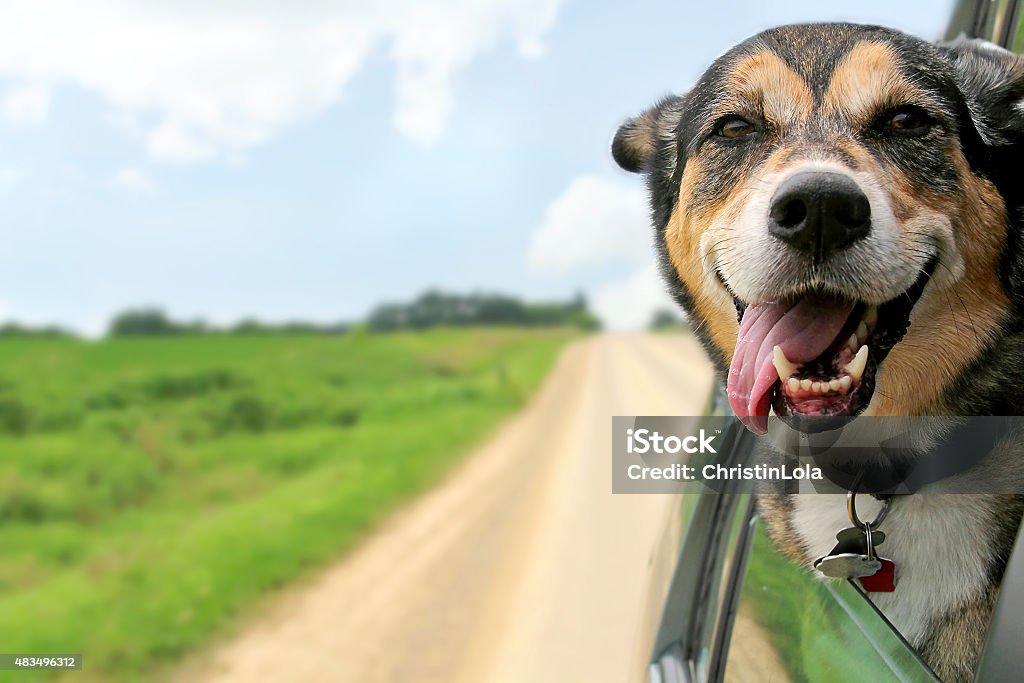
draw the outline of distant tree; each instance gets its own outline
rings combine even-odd
[[[255,335],[267,333],[266,326],[257,319],[247,318],[240,321],[230,328],[229,333],[241,335]]]
[[[14,321],[0,324],[0,338],[69,338],[74,336],[73,333],[60,327],[51,325],[45,326],[28,326]]]
[[[134,336],[161,336],[191,334],[204,334],[209,331],[202,321],[196,321],[185,323],[173,321],[161,310],[156,308],[145,308],[125,311],[114,317],[109,326],[108,334],[113,337]]]
[[[521,301],[509,296],[496,295],[486,296],[477,295],[472,297],[473,309],[463,322],[474,324],[514,324],[523,325],[533,323],[537,320],[533,309]],[[558,324],[553,320],[551,324]]]
[[[568,302],[550,302],[526,303],[509,295],[476,293],[467,295],[450,294],[435,290],[429,290],[408,304],[389,303],[380,305],[371,312],[366,323],[369,330],[376,331],[389,331],[405,329],[424,329],[443,325],[454,326],[496,324],[500,325],[543,326],[569,325],[589,329],[599,328],[599,321],[586,308],[586,301],[580,294]]]
[[[229,329],[226,333],[237,335],[338,335],[345,334],[349,331],[350,325],[346,323],[321,324],[301,321],[292,321],[281,323],[266,323],[250,318],[241,321]]]
[[[385,304],[377,307],[369,316],[366,323],[368,328],[373,331],[390,331],[412,327],[409,311],[406,307],[396,304]]]
[[[649,324],[649,329],[654,330],[660,330],[672,328],[677,328],[685,326],[685,322],[681,315],[670,309],[660,309],[655,311]]]

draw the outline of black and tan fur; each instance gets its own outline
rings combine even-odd
[[[1024,60],[978,40],[937,46],[885,28],[844,24],[783,26],[752,37],[717,60],[686,95],[668,97],[621,127],[612,145],[615,158],[624,169],[646,175],[662,272],[724,380],[736,342],[738,326],[734,297],[745,301],[786,294],[786,288],[803,286],[801,270],[762,230],[755,215],[762,187],[800,164],[818,164],[854,175],[886,209],[888,237],[845,266],[847,275],[822,274],[860,300],[881,301],[897,294],[928,256],[939,262],[913,312],[910,330],[881,363],[869,415],[1024,415],[1024,393],[1016,386],[1024,371],[1024,175]],[[937,601],[929,593],[946,591],[948,586],[927,584],[944,579],[914,566],[939,558],[944,538],[935,538],[936,551],[903,546],[908,589],[877,601],[944,680],[971,680],[994,599],[1021,515],[1021,501],[1011,496],[960,497],[943,507],[941,523],[978,536],[960,549],[952,572],[963,571],[966,588]],[[775,542],[791,557],[805,563],[828,548],[814,547],[816,519],[826,540],[846,521],[842,503],[780,497],[762,501],[761,509]],[[935,534],[940,516],[923,495],[893,511],[889,536]],[[908,106],[927,115],[928,128],[913,135],[896,135],[884,127],[887,116]],[[757,134],[739,142],[718,135],[720,122],[736,115],[754,123]],[[827,504],[838,510],[835,523],[820,522]]]

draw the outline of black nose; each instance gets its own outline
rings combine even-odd
[[[769,233],[795,248],[820,260],[866,236],[870,229],[870,204],[866,196],[852,179],[840,173],[824,172],[802,172],[794,175],[783,182],[775,192],[769,212]]]

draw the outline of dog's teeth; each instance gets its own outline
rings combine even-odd
[[[876,305],[869,305],[864,314],[863,320],[867,325],[869,327],[873,327],[878,319],[878,310]]]
[[[797,370],[797,365],[788,360],[785,355],[780,346],[776,345],[773,350],[773,363],[781,381],[785,383]]]
[[[866,324],[863,319],[858,326],[856,331],[856,335],[859,340],[865,340],[868,334],[868,329]]]
[[[811,390],[812,385],[812,381],[808,379],[800,380],[800,388],[806,391]]]
[[[853,381],[852,377],[848,375],[845,375],[838,380],[842,391],[845,392],[849,389]]]
[[[860,347],[854,358],[845,367],[846,372],[851,376],[853,381],[860,381],[867,363],[868,349],[867,344]]]
[[[833,379],[828,383],[831,390],[837,392],[840,390],[841,385],[839,379]]]
[[[847,342],[847,346],[851,351],[855,351],[858,347],[859,343],[858,338],[856,334],[852,334],[850,338],[849,338]]]
[[[798,391],[801,385],[800,380],[794,377],[790,377],[787,383],[787,387],[790,393],[794,393]]]
[[[823,382],[815,382],[812,386],[812,390],[816,393],[825,393],[827,390],[827,383]]]

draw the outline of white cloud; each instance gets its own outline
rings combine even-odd
[[[539,58],[543,53],[541,38],[554,23],[560,0],[529,0],[522,2],[499,0],[488,0],[484,2],[414,2],[406,9],[404,20],[396,27],[391,55],[397,66],[395,123],[399,130],[420,143],[429,143],[438,137],[452,105],[455,78],[473,57],[498,43],[507,32],[515,41],[520,55],[527,58]]]
[[[657,271],[645,191],[639,182],[618,182],[594,175],[583,175],[572,180],[564,192],[548,205],[541,223],[531,236],[526,263],[532,272],[594,280],[586,271],[601,266],[612,266],[626,274],[618,279],[594,281],[586,288],[593,311],[612,329],[645,328],[655,311],[662,308],[677,309]]]
[[[591,296],[591,309],[604,321],[606,326],[612,329],[638,329],[646,327],[651,321],[655,311],[662,309],[678,311],[678,306],[669,296],[665,285],[653,263],[636,271],[624,278],[599,286]]]
[[[114,173],[111,177],[110,182],[113,187],[119,189],[137,192],[148,193],[154,191],[156,188],[155,184],[149,176],[143,171],[134,167],[123,167]]]
[[[33,84],[14,87],[9,90],[0,102],[0,115],[9,122],[17,124],[34,124],[44,122],[49,114],[50,104],[50,96],[49,89],[43,84]]]
[[[528,253],[528,266],[535,272],[564,273],[574,269],[600,265],[613,261],[642,262],[651,256],[649,220],[644,190],[639,183],[627,184],[615,182],[597,176],[585,175],[572,180],[567,189],[547,207],[542,223],[532,235]]]
[[[48,101],[46,86],[68,82],[98,94],[110,108],[109,120],[131,123],[121,129],[134,132],[155,160],[189,162],[232,157],[267,140],[281,128],[318,114],[341,100],[346,86],[378,44],[388,45],[396,68],[395,123],[399,130],[417,142],[430,143],[439,136],[452,105],[458,74],[479,54],[510,41],[525,58],[540,55],[542,37],[554,22],[560,0],[354,0],[342,3],[296,3],[283,0],[208,2],[189,0],[167,3],[107,0],[85,3],[74,0],[23,0],[0,4],[0,24],[5,30],[0,46],[0,74],[26,84],[27,91],[11,93],[12,109],[24,117],[45,113]]]

